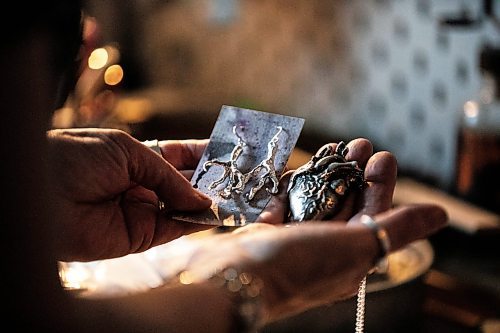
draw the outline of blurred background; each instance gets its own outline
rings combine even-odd
[[[122,128],[141,140],[153,139],[207,138],[223,104],[306,118],[305,126],[296,148],[298,158],[290,162],[301,164],[300,156],[308,156],[326,142],[365,137],[373,142],[376,150],[390,150],[396,155],[399,165],[399,179],[395,195],[395,204],[428,201],[443,204],[449,213],[451,227],[431,239],[435,255],[432,268],[425,277],[426,291],[432,296],[423,304],[428,317],[426,332],[500,332],[498,325],[500,303],[500,88],[500,1],[487,0],[165,0],[108,1],[86,0],[90,54],[73,95],[54,117],[54,127],[92,126]]]

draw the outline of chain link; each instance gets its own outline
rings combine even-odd
[[[366,286],[367,280],[365,275],[359,286],[357,297],[356,318],[355,329],[355,333],[364,333],[365,309]]]

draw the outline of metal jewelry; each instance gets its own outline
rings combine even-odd
[[[292,175],[287,189],[290,209],[289,221],[299,222],[309,220],[322,220],[331,217],[339,211],[347,194],[354,188],[361,189],[365,187],[364,172],[358,165],[357,161],[347,161],[345,157],[348,152],[348,146],[342,141],[337,144],[335,151],[329,144],[324,146],[311,158],[309,162],[297,169]]]
[[[367,215],[362,215],[360,219],[361,223],[372,229],[379,243],[383,253],[382,257],[375,266],[369,273],[379,272],[382,273],[387,271],[388,267],[388,260],[387,256],[390,251],[391,246],[387,231],[373,220],[372,216]],[[365,306],[367,277],[366,275],[360,283],[357,296],[356,314],[355,333],[364,333]]]
[[[159,199],[158,200],[158,208],[160,212],[164,212],[166,209],[166,207],[165,202]]]
[[[241,193],[249,179],[249,174],[244,174],[238,169],[237,162],[247,144],[243,140],[236,131],[237,126],[233,126],[232,130],[234,135],[237,137],[238,141],[231,153],[229,161],[221,161],[217,159],[213,159],[206,162],[203,165],[202,171],[197,179],[200,179],[212,166],[217,165],[222,166],[224,170],[220,178],[211,183],[207,188],[211,189],[215,188],[228,179],[228,183],[223,190],[219,192],[220,196],[226,199],[229,198],[232,192]]]
[[[253,187],[248,194],[248,200],[252,200],[257,192],[268,182],[272,182],[272,188],[266,190],[272,194],[276,194],[278,190],[279,181],[276,172],[275,165],[274,165],[276,154],[278,150],[278,146],[279,136],[282,131],[282,126],[277,126],[278,131],[272,138],[269,142],[267,146],[267,157],[263,160],[253,169],[248,173],[254,177],[259,174],[261,170],[265,170],[265,172],[260,178],[258,184]]]
[[[154,151],[161,156],[162,154],[161,149],[159,145],[159,140],[155,139],[154,140],[150,140],[142,141],[143,144]]]
[[[248,182],[258,176],[262,170],[266,171],[261,175],[258,183],[250,189],[246,197],[250,201],[254,198],[257,192],[263,188],[266,183],[271,182],[272,186],[271,189],[267,189],[269,193],[274,194],[278,193],[278,186],[279,182],[274,164],[276,155],[278,150],[278,146],[279,136],[283,129],[281,126],[277,126],[278,131],[269,142],[267,146],[268,149],[266,158],[261,161],[257,166],[247,173],[243,173],[237,166],[237,162],[247,144],[243,140],[237,132],[237,126],[233,126],[233,134],[237,137],[238,141],[231,153],[229,161],[221,161],[217,159],[213,159],[203,163],[202,172],[199,173],[197,182],[214,165],[222,166],[224,170],[220,178],[212,182],[207,188],[214,189],[225,181],[229,180],[223,190],[219,192],[220,197],[227,199],[234,193],[241,194]]]
[[[311,158],[309,162],[297,169],[292,175],[287,189],[290,209],[289,222],[298,223],[309,220],[323,220],[334,216],[341,208],[345,198],[352,189],[363,189],[367,184],[364,178],[364,172],[358,165],[357,161],[347,161],[345,157],[348,152],[348,146],[342,141],[337,144],[335,151],[329,144],[324,146]],[[357,298],[355,332],[362,333],[364,329],[366,286],[366,275],[359,285]],[[371,228],[377,227],[376,234],[385,252],[389,251],[387,234],[372,219],[373,225],[367,220],[368,216],[364,215],[360,221]]]
[[[390,251],[391,247],[391,243],[386,229],[377,224],[371,216],[365,214],[361,216],[360,221],[362,223],[373,231],[380,245],[382,251],[382,255],[381,257],[370,272],[371,273],[375,272],[382,273],[386,273],[388,269],[388,260],[387,256]]]

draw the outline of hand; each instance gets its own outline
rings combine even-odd
[[[359,222],[361,214],[368,214],[387,230],[391,244],[391,253],[416,240],[425,238],[446,225],[447,217],[443,209],[434,205],[420,205],[392,208],[392,197],[396,181],[397,167],[395,157],[388,152],[380,152],[372,155],[372,144],[364,139],[357,139],[350,142],[348,160],[357,160],[365,170],[365,175],[368,185],[363,191],[348,199],[343,209],[328,224],[323,221],[312,221],[296,224],[289,227],[281,225],[286,211],[286,182],[282,182],[280,194],[271,201],[271,205],[262,213],[261,222],[267,223],[255,223],[239,229],[230,234],[217,235],[206,241],[191,257],[187,269],[197,276],[207,276],[207,272],[227,267],[236,267],[243,271],[254,273],[264,281],[264,299],[270,320],[274,320],[301,312],[313,307],[342,300],[355,294],[361,280],[374,265],[381,251],[380,245],[372,230]]]
[[[72,260],[85,261],[116,257],[131,253],[140,252],[184,235],[207,228],[207,226],[170,220],[165,214],[160,213],[158,206],[158,198],[166,203],[168,209],[183,211],[207,209],[211,205],[211,200],[193,188],[186,178],[189,174],[189,170],[179,172],[177,169],[190,169],[196,165],[207,142],[201,141],[173,142],[165,141],[160,143],[165,160],[153,151],[123,131],[102,129],[70,129],[48,131],[52,159],[51,166],[54,188],[54,201],[61,215],[57,220],[55,243],[60,260]]]
[[[294,315],[318,306],[329,304],[351,297],[356,294],[360,282],[374,265],[381,251],[380,245],[372,230],[359,222],[354,218],[351,223],[328,223],[314,221],[289,227],[258,223],[249,225],[229,234],[218,234],[207,239],[190,257],[186,268],[194,276],[205,278],[218,269],[233,267],[243,272],[248,272],[262,279],[264,287],[262,293],[267,323]],[[373,216],[377,223],[386,229],[391,243],[391,252],[398,250],[414,241],[426,238],[446,225],[447,218],[445,212],[440,207],[432,205],[415,205],[395,208]]]
[[[342,220],[346,221],[354,217],[358,217],[363,214],[373,215],[386,210],[392,207],[392,197],[396,183],[397,169],[397,162],[394,156],[390,152],[384,151],[373,154],[373,147],[370,141],[363,138],[359,138],[351,141],[347,144],[349,151],[346,157],[347,161],[357,161],[359,166],[365,170],[364,175],[368,185],[364,190],[352,192],[346,199],[341,209],[331,220]],[[278,194],[272,197],[266,208],[259,217],[258,222],[274,224],[280,224],[286,221],[287,213],[288,196],[287,191],[288,181],[291,175],[292,171],[288,171],[282,177]],[[335,149],[336,145],[334,142],[330,144]]]

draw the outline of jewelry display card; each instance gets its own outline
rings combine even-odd
[[[212,132],[209,143],[195,171],[191,181],[194,187],[211,197],[213,205],[207,212],[174,214],[173,219],[197,223],[225,226],[241,226],[254,222],[266,206],[273,195],[277,192],[278,181],[283,172],[289,157],[297,141],[304,124],[304,119],[300,118],[223,105]]]

